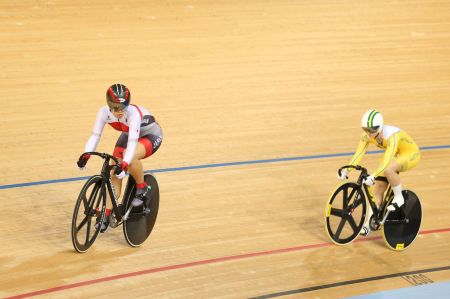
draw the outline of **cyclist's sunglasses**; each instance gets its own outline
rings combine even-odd
[[[121,105],[116,105],[118,106],[114,106],[110,107],[110,111],[113,112],[119,113],[124,112],[126,112],[127,108],[128,107],[124,107]]]
[[[379,128],[379,126],[377,126],[369,128],[363,127],[361,128],[367,133],[369,133],[373,134],[377,132]]]

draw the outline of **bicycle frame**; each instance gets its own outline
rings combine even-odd
[[[361,172],[358,178],[357,183],[361,188],[365,194],[369,204],[373,212],[373,215],[375,215],[375,219],[378,225],[380,224],[384,224],[385,221],[389,212],[384,215],[383,218],[383,213],[385,209],[387,204],[393,193],[392,189],[389,183],[386,179],[387,184],[388,182],[388,187],[383,198],[382,202],[380,207],[378,207],[376,201],[375,203],[374,196],[372,190],[372,186],[368,186],[363,183],[363,180],[368,177],[367,169],[361,166],[357,165],[355,166],[351,165],[347,165],[339,168],[339,176],[343,168],[353,168],[357,170],[362,171]]]
[[[108,192],[110,201],[111,201],[116,220],[118,226],[123,220],[123,212],[120,208],[121,205],[118,202],[118,196],[115,191],[114,186],[111,180],[111,170],[112,170],[119,165],[117,158],[108,154],[104,153],[90,152],[82,154],[96,155],[102,157],[104,161],[100,175],[102,178],[101,195],[102,197],[107,195],[106,192]],[[110,160],[112,160],[117,164],[113,165],[110,165]]]
[[[369,203],[374,213],[376,212],[378,213],[383,211],[387,202],[390,197],[392,192],[392,189],[389,184],[386,192],[380,207],[378,207],[373,195],[372,187],[371,186],[363,185],[365,190],[365,192],[369,200]],[[379,216],[381,215],[376,214]]]

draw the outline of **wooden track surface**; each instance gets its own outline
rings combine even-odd
[[[359,119],[372,106],[383,112],[386,122],[405,129],[421,147],[450,145],[450,2],[442,0],[368,1],[130,1],[58,1],[1,1],[0,6],[0,43],[2,105],[0,112],[2,174],[0,178],[2,210],[0,220],[0,297],[39,295],[46,298],[130,297],[155,298],[245,298],[276,294],[284,298],[338,298],[410,286],[404,275],[336,286],[329,285],[360,279],[425,270],[421,275],[433,281],[450,280],[450,270],[430,271],[450,264],[450,207],[448,203],[450,160],[448,147],[425,150],[418,168],[403,175],[403,185],[415,190],[422,199],[424,216],[420,235],[411,248],[401,253],[387,250],[379,232],[343,248],[331,244],[324,231],[323,211],[328,196],[337,184],[336,169],[350,160],[347,156],[249,164],[156,173],[161,191],[160,213],[153,233],[141,248],[129,248],[120,227],[100,236],[87,254],[76,254],[71,245],[70,230],[73,207],[84,180],[57,183],[51,181],[97,174],[101,162],[92,159],[84,173],[74,165],[91,131],[97,110],[104,102],[104,93],[110,84],[120,82],[130,87],[133,102],[152,110],[165,132],[161,150],[144,162],[145,170],[353,152],[360,134]],[[119,133],[105,127],[98,151],[111,152]],[[379,155],[369,155],[364,161],[370,170],[375,168]],[[32,183],[15,189],[11,184]]]

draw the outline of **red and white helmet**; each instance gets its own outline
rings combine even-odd
[[[107,103],[111,111],[122,111],[127,108],[130,103],[131,98],[131,94],[129,90],[125,85],[121,84],[115,84],[111,86],[107,89],[106,95]]]

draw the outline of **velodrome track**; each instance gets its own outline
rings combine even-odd
[[[450,118],[449,3],[445,1],[301,1],[245,1],[150,2],[146,1],[78,3],[63,1],[0,3],[2,86],[4,104],[0,110],[2,173],[0,180],[1,216],[0,297],[76,298],[120,296],[150,298],[339,298],[449,280],[450,208],[448,204]],[[143,162],[146,170],[155,172],[161,189],[161,206],[155,229],[146,243],[140,248],[128,248],[120,228],[101,235],[87,254],[76,254],[71,245],[70,226],[74,202],[86,178],[99,172],[100,161],[93,159],[84,173],[74,165],[89,136],[97,110],[103,104],[106,87],[120,81],[131,88],[133,102],[152,110],[164,130],[162,149]],[[401,253],[388,250],[377,232],[346,247],[333,246],[324,233],[323,215],[326,199],[338,183],[335,171],[350,159],[362,130],[358,127],[361,114],[373,106],[383,112],[386,122],[404,128],[422,148],[422,159],[418,167],[402,175],[403,185],[416,191],[422,199],[424,214],[420,235],[411,248]],[[98,151],[112,152],[118,133],[106,127]],[[375,168],[381,155],[373,149],[363,162],[370,170]]]

